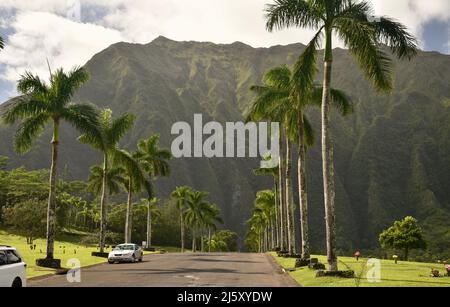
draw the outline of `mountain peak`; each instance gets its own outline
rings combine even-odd
[[[153,45],[154,43],[159,44],[173,42],[174,42],[174,41],[164,36],[160,35],[151,42]]]

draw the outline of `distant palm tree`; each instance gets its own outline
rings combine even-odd
[[[82,143],[88,144],[103,154],[103,164],[101,176],[102,181],[101,188],[100,213],[100,235],[99,242],[100,252],[104,253],[106,232],[107,216],[108,188],[112,182],[108,183],[108,175],[122,175],[121,168],[117,168],[110,174],[109,170],[111,161],[110,161],[118,150],[118,144],[121,139],[133,125],[135,117],[129,114],[125,114],[116,119],[113,119],[111,109],[106,109],[101,112],[99,119],[99,124],[95,132],[93,133],[81,135],[79,139]],[[93,169],[98,172],[100,169]]]
[[[212,203],[208,203],[208,205],[204,207],[204,209],[202,213],[202,222],[203,226],[207,229],[208,235],[208,251],[210,254],[211,250],[212,231],[215,231],[217,228],[217,223],[223,223],[223,221],[221,217],[220,216],[220,210],[218,206],[216,204]],[[202,252],[204,248],[204,245],[202,241],[202,243]]]
[[[146,181],[145,177],[145,173],[140,162],[138,158],[139,155],[135,153],[131,153],[127,151],[122,149],[115,152],[113,160],[114,162],[124,168],[127,178],[128,183],[127,186],[127,191],[128,195],[127,200],[127,207],[125,229],[125,243],[131,243],[132,237],[133,206],[132,199],[133,201],[133,193],[137,193],[141,191]]]
[[[22,119],[15,138],[15,149],[20,153],[26,153],[31,149],[33,141],[40,136],[49,122],[53,124],[52,155],[48,209],[47,216],[47,259],[54,259],[54,253],[56,198],[56,186],[58,151],[58,147],[60,139],[60,124],[65,121],[82,133],[95,133],[95,128],[98,124],[98,116],[95,108],[91,105],[71,103],[72,96],[89,78],[88,73],[82,68],[78,67],[66,74],[63,69],[59,69],[50,75],[50,84],[46,83],[37,76],[27,72],[18,81],[18,91],[24,95],[17,98],[7,109],[3,117],[6,123],[12,124]]]
[[[275,214],[275,195],[274,191],[270,190],[265,190],[257,193],[255,203],[254,214],[259,214],[263,216],[265,221],[263,233],[263,250],[266,251],[274,247],[274,235],[273,231]]]
[[[122,189],[126,187],[127,181],[125,174],[125,169],[119,167],[117,168],[109,168],[106,174],[106,189],[110,195],[119,194]],[[103,166],[93,166],[90,171],[91,172],[86,190],[96,195],[102,195],[103,190],[104,178],[105,178]]]
[[[393,66],[391,60],[383,49],[383,45],[387,45],[396,56],[401,59],[410,59],[417,54],[417,40],[407,30],[405,26],[387,17],[376,18],[372,16],[373,9],[371,3],[367,1],[337,0],[275,0],[274,4],[268,5],[266,9],[267,29],[271,31],[290,27],[309,28],[317,31],[301,56],[295,72],[295,82],[303,89],[312,88],[317,72],[318,51],[323,40],[324,44],[324,70],[322,96],[322,147],[324,194],[326,221],[327,253],[328,262],[330,271],[338,271],[338,265],[336,253],[335,195],[333,144],[330,131],[331,111],[331,83],[333,56],[333,35],[337,35],[356,59],[368,78],[374,82],[376,89],[387,92],[393,89],[392,74]],[[309,96],[310,92],[298,93],[305,98]]]
[[[255,175],[262,176],[272,176],[274,179],[274,189],[275,215],[273,228],[274,232],[274,242],[273,247],[279,248],[281,239],[280,238],[280,214],[281,206],[279,200],[279,182],[278,178],[279,174],[279,168],[278,166],[274,168],[259,168],[254,171]]]
[[[157,179],[159,177],[165,177],[170,176],[170,167],[168,162],[172,157],[171,152],[166,149],[161,149],[159,146],[160,134],[155,134],[146,140],[141,140],[138,144],[138,153],[137,151],[138,158],[141,163],[143,168],[149,177],[145,185],[148,195],[148,204],[151,205],[151,201],[155,196],[153,190],[152,181]],[[151,211],[149,207],[147,218],[147,248],[151,247]]]
[[[159,201],[159,199],[155,198],[150,199],[146,198],[148,199],[141,199],[141,204],[145,206],[146,207],[147,215],[147,245],[146,247],[148,248],[152,246],[152,229],[153,217],[160,215],[160,210],[157,204]]]
[[[191,227],[192,237],[192,251],[195,253],[197,250],[197,236],[200,229],[201,231],[202,224],[204,220],[204,214],[205,208],[209,207],[209,203],[204,199],[208,196],[208,193],[197,191],[192,191],[189,195],[187,202],[188,206],[185,215],[186,223]]]
[[[186,186],[180,186],[182,187],[177,187],[175,191],[173,191],[171,195],[174,200],[176,201],[178,209],[180,213],[180,229],[181,247],[181,251],[183,254],[185,247],[185,221],[184,217],[188,199],[190,194],[191,194],[192,190],[190,187]]]

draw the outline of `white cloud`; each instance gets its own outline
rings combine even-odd
[[[89,18],[89,22],[82,18],[82,22],[69,18],[70,9],[77,0],[1,0],[0,5],[0,14],[5,21],[0,26],[7,24],[12,32],[7,38],[7,47],[0,56],[0,60],[7,68],[0,74],[4,79],[15,80],[25,69],[46,74],[45,57],[49,58],[55,67],[62,66],[66,68],[78,64],[83,64],[95,54],[111,44],[122,40],[131,42],[146,43],[161,35],[177,40],[212,41],[218,43],[230,43],[236,41],[241,41],[256,47],[299,42],[307,43],[313,32],[298,29],[294,29],[269,33],[265,30],[263,11],[265,4],[272,0],[142,0],[81,0],[81,16],[92,16],[92,12],[101,12],[96,19]],[[424,24],[432,20],[450,20],[450,0],[372,0],[376,15],[389,15],[405,23],[414,34],[421,38]]]
[[[6,67],[2,77],[11,81],[16,80],[21,73],[25,70],[30,70],[41,75],[48,75],[48,71],[46,61],[47,57],[50,61],[52,67],[62,67],[69,68],[76,65],[82,65],[90,59],[95,53],[100,51],[109,45],[124,39],[118,31],[91,24],[85,24],[77,23],[51,13],[43,12],[28,12],[19,13],[11,26],[15,32],[9,36],[7,46],[1,55],[1,61]]]

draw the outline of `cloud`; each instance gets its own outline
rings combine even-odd
[[[8,37],[7,47],[1,54],[1,61],[6,67],[3,72],[2,78],[12,81],[17,80],[18,76],[26,70],[30,70],[40,75],[48,75],[48,70],[46,62],[47,57],[53,67],[63,67],[68,68],[78,65],[82,65],[86,62],[96,53],[102,50],[109,45],[124,39],[120,32],[97,25],[91,24],[84,24],[75,22],[48,12],[28,12],[18,13],[14,21],[10,26],[14,29],[14,33]]]
[[[161,35],[177,40],[211,41],[218,43],[230,43],[236,41],[242,41],[255,47],[259,47],[298,42],[307,43],[313,33],[307,30],[293,29],[268,33],[265,29],[263,9],[270,0],[120,0],[74,0],[1,0],[0,5],[1,27],[7,27],[7,47],[0,56],[0,60],[4,69],[0,69],[0,77],[12,81],[17,79],[24,70],[31,70],[38,73],[47,74],[45,58],[49,57],[54,67],[68,67],[83,64],[95,54],[113,43],[120,41],[147,43]],[[423,41],[422,37],[424,25],[433,20],[450,21],[450,0],[372,0],[375,14],[391,16],[406,24],[410,30]]]

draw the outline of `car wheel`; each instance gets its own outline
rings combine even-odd
[[[12,288],[22,288],[22,282],[20,278],[18,277],[13,281]]]
[[[139,262],[142,262],[143,261],[143,257],[142,256],[139,258]]]
[[[132,263],[135,263],[136,262],[136,258],[134,254],[132,257]]]
[[[114,264],[114,261],[112,261],[108,260],[109,265],[110,264]]]

